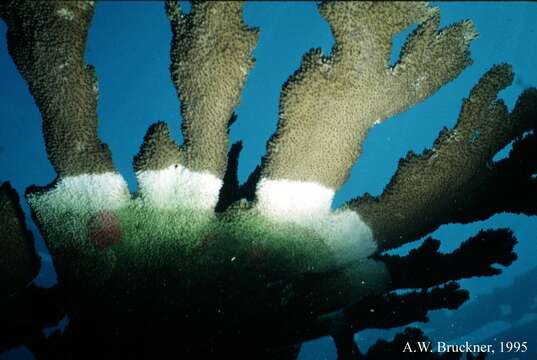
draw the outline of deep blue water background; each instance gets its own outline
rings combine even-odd
[[[537,4],[524,2],[512,3],[440,3],[443,26],[464,19],[472,19],[480,35],[471,46],[474,64],[426,101],[372,129],[364,145],[363,153],[353,170],[351,178],[337,195],[335,205],[366,192],[378,195],[396,170],[398,160],[409,150],[419,152],[430,146],[443,126],[454,126],[462,100],[484,72],[494,64],[505,62],[512,64],[516,75],[513,85],[502,92],[501,96],[511,109],[517,97],[524,88],[537,85]],[[96,67],[100,85],[100,101],[98,106],[101,140],[109,144],[115,163],[133,191],[137,189],[131,165],[149,124],[162,120],[168,123],[177,141],[181,142],[179,104],[168,71],[171,34],[162,2],[103,2],[98,4],[89,37],[86,61]],[[257,61],[248,78],[241,101],[236,110],[238,121],[232,126],[231,141],[243,140],[244,149],[240,159],[239,177],[244,180],[257,164],[264,153],[266,141],[275,129],[277,117],[279,93],[284,82],[297,68],[304,53],[312,47],[320,47],[328,54],[334,42],[327,23],[320,17],[313,2],[248,2],[245,7],[245,20],[250,26],[260,26],[261,34],[254,55]],[[463,329],[455,338],[485,341],[506,332],[511,340],[528,341],[534,355],[536,350],[537,276],[535,271],[537,250],[537,218],[500,214],[486,221],[468,225],[445,225],[432,235],[442,241],[442,250],[449,251],[482,228],[511,227],[519,241],[516,250],[520,258],[499,277],[462,280],[462,285],[470,290],[474,304],[484,301],[501,306],[501,313],[489,312],[487,321],[477,319],[483,314],[461,308],[461,316],[439,312],[433,315],[433,322],[424,325],[425,330],[444,341],[450,328],[458,328],[463,323],[484,322],[473,330]],[[21,196],[31,184],[46,185],[56,176],[47,159],[41,131],[40,115],[28,90],[8,54],[5,39],[6,25],[0,21],[0,182],[10,180]],[[304,344],[300,359],[335,359],[335,350],[329,338]],[[47,285],[54,283],[55,277],[46,249],[29,216],[28,221],[37,239],[37,247],[43,259],[43,267],[37,282]],[[358,344],[365,349],[380,336],[390,338],[394,333],[371,330],[357,335]],[[517,324],[499,320],[504,312],[513,312],[524,298],[529,298],[529,304],[522,311],[524,315]],[[0,357],[14,359],[33,358],[22,349]],[[513,279],[532,270],[523,286],[513,287]],[[395,40],[394,61],[405,36],[406,30]],[[486,296],[499,287],[506,287],[491,297]],[[23,207],[28,215],[28,207],[24,202]],[[408,251],[415,243],[400,251]],[[505,150],[496,157],[505,156]]]

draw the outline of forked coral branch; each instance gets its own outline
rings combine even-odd
[[[374,124],[402,111],[432,95],[443,85],[457,76],[470,62],[468,46],[476,34],[470,22],[463,22],[439,31],[439,12],[437,8],[431,8],[425,3],[395,2],[348,2],[326,1],[319,6],[320,13],[330,25],[336,41],[331,56],[323,56],[320,49],[314,49],[304,56],[300,67],[284,86],[280,101],[280,116],[277,129],[269,143],[261,181],[258,186],[257,195],[262,206],[270,208],[281,207],[280,211],[296,212],[295,207],[302,207],[314,203],[316,207],[310,206],[303,211],[330,210],[333,194],[347,179],[350,169],[361,152],[361,145],[368,131]],[[409,37],[396,64],[390,67],[389,60],[393,37],[398,33],[414,23],[418,23],[418,27]],[[283,197],[291,199],[286,202],[277,201]]]
[[[534,202],[537,186],[536,179],[531,176],[535,171],[534,157],[535,153],[535,134],[523,137],[524,133],[535,130],[537,125],[537,91],[533,88],[525,90],[520,96],[513,110],[510,114],[503,101],[496,99],[498,92],[510,84],[513,78],[510,66],[503,64],[495,66],[484,75],[463,103],[457,124],[453,129],[443,129],[431,149],[418,156],[411,152],[400,161],[398,170],[381,195],[376,198],[367,195],[351,201],[346,205],[357,212],[371,227],[381,249],[393,248],[425,236],[443,224],[458,222],[466,223],[485,219],[497,213],[505,211],[534,215],[537,209]],[[513,150],[508,158],[496,163],[492,162],[494,155],[514,139],[516,139]]]
[[[12,332],[0,338],[0,352],[24,344],[40,358],[156,358],[172,350],[179,358],[227,357],[257,359],[295,359],[303,341],[327,335],[334,337],[340,359],[374,359],[392,354],[404,339],[424,339],[421,332],[409,329],[389,343],[380,342],[363,355],[353,340],[353,334],[366,328],[389,328],[427,320],[428,310],[459,307],[469,296],[454,281],[471,277],[498,275],[497,264],[508,266],[516,259],[514,235],[507,229],[480,231],[450,254],[439,253],[439,242],[430,238],[406,256],[385,255],[382,251],[419,239],[445,223],[477,221],[503,211],[536,215],[537,89],[525,89],[511,113],[497,96],[514,78],[509,65],[499,64],[488,71],[465,99],[455,128],[441,132],[432,149],[419,156],[409,153],[380,197],[365,195],[332,211],[332,201],[359,155],[369,128],[432,95],[471,63],[468,48],[476,33],[468,20],[439,30],[439,10],[421,2],[320,2],[319,11],[330,25],[336,42],[329,57],[312,49],[282,89],[277,130],[269,141],[265,158],[245,184],[240,185],[236,174],[241,142],[228,149],[228,132],[247,75],[254,63],[252,55],[259,31],[248,28],[242,18],[243,2],[195,2],[187,15],[176,1],[167,1],[165,7],[172,29],[170,74],[181,102],[183,145],[176,144],[165,122],[156,122],[149,129],[133,162],[139,190],[133,195],[113,165],[110,152],[97,136],[97,110],[98,88],[95,70],[83,61],[86,40],[94,8],[94,2],[12,1],[0,4],[0,16],[8,25],[8,50],[41,110],[47,154],[59,176],[48,187],[27,189],[26,198],[50,252],[59,281],[52,289],[30,284],[40,265],[15,192],[7,182],[0,187],[0,309]],[[394,35],[417,23],[394,66],[389,63]],[[66,315],[70,318],[66,330],[45,337],[40,330]],[[494,154],[514,140],[509,157],[493,163]],[[176,333],[183,333],[179,347]]]

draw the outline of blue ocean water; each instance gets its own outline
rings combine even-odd
[[[443,126],[454,126],[462,100],[483,73],[494,64],[505,62],[511,63],[516,74],[514,84],[500,94],[510,109],[523,88],[537,85],[537,4],[528,2],[506,3],[491,2],[455,3],[440,2],[442,26],[464,19],[472,19],[480,35],[471,46],[473,64],[454,81],[448,84],[426,101],[372,129],[363,147],[363,154],[353,169],[351,178],[337,195],[334,206],[363,193],[379,194],[395,171],[399,159],[409,150],[420,152],[431,145]],[[115,163],[134,191],[136,187],[131,164],[149,125],[157,121],[167,121],[177,142],[181,142],[179,105],[168,71],[171,34],[161,2],[102,2],[98,4],[88,42],[86,61],[96,66],[100,90],[99,115],[101,140],[110,145]],[[283,83],[297,68],[304,53],[312,47],[321,47],[327,55],[334,42],[328,26],[317,12],[315,2],[248,2],[245,7],[245,20],[249,25],[260,27],[261,35],[254,53],[257,62],[248,78],[241,101],[236,110],[238,118],[231,131],[231,141],[243,140],[244,149],[240,159],[239,177],[244,180],[257,164],[264,153],[266,142],[275,129],[278,111],[279,94]],[[537,256],[537,218],[501,214],[477,224],[443,226],[432,235],[442,241],[442,250],[449,251],[482,228],[510,227],[520,242],[515,248],[520,258],[500,276],[461,281],[463,286],[471,291],[471,302],[487,301],[513,314],[518,300],[529,297],[531,301],[521,316],[509,322],[499,314],[490,313],[488,319],[475,329],[462,326],[457,322],[479,322],[477,314],[468,310],[462,318],[442,311],[432,315],[432,322],[422,327],[439,338],[452,334],[445,340],[470,338],[480,341],[511,334],[513,341],[529,341],[535,353],[537,346],[536,327],[537,300],[535,296]],[[52,181],[55,175],[47,159],[41,131],[40,114],[7,52],[4,22],[0,22],[0,181],[9,180],[21,195],[31,184],[44,185]],[[300,356],[300,360],[335,359],[335,349],[328,338],[305,343]],[[55,275],[45,246],[29,216],[27,221],[38,240],[37,247],[44,261],[38,282],[47,285],[55,283]],[[369,331],[357,335],[358,344],[365,349],[380,336],[390,338],[394,332]],[[21,350],[3,356],[12,359],[32,358]],[[395,40],[394,60],[408,30]],[[489,293],[500,294],[508,292],[514,295],[495,302],[501,296],[487,297]],[[528,274],[523,286],[516,286],[515,277]],[[456,327],[462,331],[454,336],[449,329]],[[27,205],[23,204],[24,210],[29,214]]]

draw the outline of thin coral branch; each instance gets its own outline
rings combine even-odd
[[[43,117],[43,129],[48,156],[59,176],[109,172],[114,170],[110,153],[106,145],[100,142],[97,133],[98,122],[96,109],[98,94],[98,84],[94,67],[84,63],[84,54],[88,32],[94,9],[94,1],[10,1],[0,6],[0,17],[8,24],[8,49],[19,71],[26,81]]]
[[[464,102],[456,125],[452,130],[443,129],[431,149],[418,156],[410,152],[406,158],[400,161],[398,171],[379,197],[364,196],[347,203],[348,207],[355,210],[370,226],[381,249],[393,248],[410,241],[416,240],[444,224],[454,222],[470,222],[484,219],[498,212],[507,211],[530,214],[536,214],[535,202],[530,201],[535,198],[536,181],[532,175],[535,171],[534,157],[527,157],[534,153],[535,134],[522,139],[523,134],[536,128],[537,120],[537,91],[530,88],[521,94],[511,114],[502,101],[496,99],[497,93],[511,83],[513,75],[509,66],[504,64],[495,66],[484,75]],[[513,139],[517,139],[509,158],[496,164],[492,160],[493,156]]]
[[[374,328],[385,329],[407,325],[413,322],[428,322],[427,312],[444,308],[456,309],[469,299],[468,291],[460,289],[459,285],[452,282],[439,287],[401,294],[389,293],[381,295],[367,297],[337,312],[328,313],[313,319],[299,323],[287,323],[281,328],[269,328],[263,334],[270,338],[273,343],[296,343],[310,340],[325,336],[331,336],[336,337],[345,342],[344,337],[350,333],[354,334],[365,329]],[[348,341],[345,346],[349,349]]]
[[[438,30],[438,10],[421,3],[397,2],[343,2],[331,1],[320,4],[320,13],[329,22],[336,41],[330,57],[323,56],[318,48],[305,55],[299,70],[290,78],[284,87],[280,101],[280,116],[277,131],[269,142],[263,177],[270,179],[286,179],[296,181],[315,182],[331,189],[338,189],[348,177],[350,169],[361,152],[360,146],[371,126],[409,107],[431,95],[441,86],[454,78],[470,63],[468,45],[476,35],[470,22],[456,24],[442,31]],[[419,23],[418,28],[410,37],[396,66],[392,68],[388,63],[393,36],[414,23]]]
[[[238,174],[238,166],[240,153],[242,150],[242,142],[240,141],[233,144],[228,153],[228,161],[226,170],[223,181],[223,185],[220,192],[219,202],[215,210],[218,212],[223,212],[231,205],[236,202],[241,200],[251,202],[255,201],[255,196],[256,186],[259,181],[261,174],[261,166],[258,165],[251,173],[245,182],[239,185]]]
[[[232,145],[228,153],[228,158],[226,170],[224,175],[222,188],[220,189],[219,200],[214,211],[221,212],[226,210],[233,202],[237,201],[243,197],[240,190],[238,175],[239,156],[242,149],[242,142],[238,141]]]
[[[431,311],[445,308],[450,309],[456,309],[469,299],[469,295],[468,291],[460,289],[458,284],[454,283],[449,283],[444,286],[427,290],[417,291],[399,295],[392,293],[376,298],[369,298],[345,310],[345,316],[349,319],[354,332],[357,332],[365,329],[376,328],[387,329],[407,325],[413,322],[428,322],[427,313]]]
[[[452,281],[477,276],[489,276],[501,274],[501,269],[491,266],[497,264],[508,267],[517,257],[513,250],[517,241],[510,230],[505,229],[482,231],[462,243],[460,247],[453,252],[448,254],[439,253],[440,242],[431,238],[426,239],[420,247],[411,251],[407,256],[383,255],[379,257],[386,265],[391,275],[391,285],[393,289],[418,288],[424,288],[438,285],[448,281]]]

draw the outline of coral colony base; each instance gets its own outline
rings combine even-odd
[[[516,257],[512,250],[516,240],[508,229],[482,230],[450,254],[438,253],[439,242],[430,238],[405,257],[387,255],[382,252],[419,239],[446,223],[477,221],[503,211],[534,215],[537,208],[535,171],[537,91],[529,88],[522,93],[512,113],[496,95],[513,81],[511,67],[502,63],[489,70],[464,100],[456,127],[443,130],[431,149],[420,155],[409,153],[380,197],[366,195],[332,211],[333,195],[345,182],[369,127],[426,99],[471,63],[468,48],[476,33],[469,20],[439,30],[439,10],[421,2],[319,2],[319,12],[330,25],[336,42],[330,57],[315,49],[306,54],[299,68],[282,88],[278,126],[267,146],[267,154],[247,182],[239,186],[236,173],[240,144],[233,145],[228,155],[228,129],[246,77],[254,62],[251,56],[260,30],[248,28],[242,18],[242,2],[193,2],[191,13],[183,14],[177,1],[164,4],[173,32],[170,73],[181,102],[183,145],[175,144],[165,123],[151,125],[133,162],[139,190],[131,195],[121,174],[115,170],[108,148],[98,140],[96,107],[99,89],[95,70],[82,59],[95,3],[62,1],[7,1],[0,4],[0,17],[8,24],[8,50],[41,111],[47,154],[59,177],[47,187],[27,189],[26,198],[49,248],[58,276],[58,284],[50,289],[29,284],[40,267],[15,191],[5,182],[0,189],[2,329],[0,351],[24,345],[38,358],[155,358],[170,351],[182,358],[227,357],[255,359],[296,359],[301,342],[326,335],[334,337],[339,359],[399,358],[405,341],[424,340],[420,332],[409,328],[390,343],[379,343],[362,355],[352,336],[365,328],[389,328],[426,320],[428,310],[459,307],[469,296],[453,281],[474,276],[490,276],[501,272],[493,264],[509,265]],[[396,64],[388,65],[393,36],[414,23],[418,26],[409,36]],[[41,330],[68,315],[68,328],[45,336]],[[491,157],[514,139],[513,149],[507,158],[493,164]],[[425,353],[423,358],[438,358],[436,353]]]

